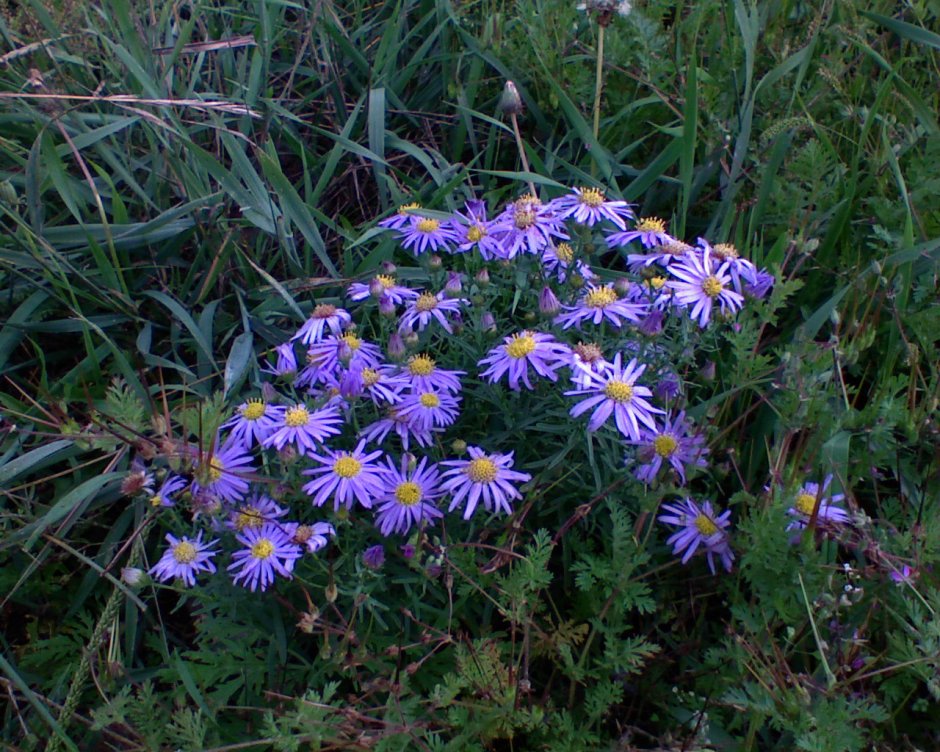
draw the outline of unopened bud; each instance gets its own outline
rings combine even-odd
[[[396,307],[390,296],[383,293],[379,299],[379,313],[382,315],[390,318],[396,316]]]
[[[297,625],[299,630],[307,634],[311,634],[319,617],[319,611],[316,607],[312,607],[311,611],[302,613]]]
[[[324,593],[326,601],[330,603],[334,603],[337,599],[338,595],[338,590],[334,582],[331,581],[326,587]]]
[[[381,298],[385,291],[385,287],[382,281],[378,277],[374,277],[369,284],[369,292],[372,297],[377,298]]]
[[[707,361],[700,371],[701,378],[706,381],[713,381],[716,373],[716,365],[714,361]]]
[[[451,447],[452,451],[459,456],[464,454],[467,449],[467,442],[461,439],[457,439],[452,442]]]
[[[6,205],[12,207],[16,206],[18,203],[18,196],[15,188],[9,180],[0,181],[0,200]]]
[[[401,360],[404,356],[406,352],[406,347],[401,333],[395,332],[390,335],[386,349],[389,357],[393,360]]]
[[[492,313],[487,311],[482,314],[480,321],[481,327],[484,332],[491,333],[496,332],[496,320]]]
[[[614,289],[620,297],[626,296],[629,292],[632,286],[632,284],[630,280],[624,277],[619,277],[614,283]]]
[[[507,115],[520,115],[523,111],[523,106],[521,98],[517,89],[513,82],[507,80],[505,84],[499,105],[500,111]]]
[[[444,288],[445,296],[449,298],[459,298],[462,292],[462,286],[459,273],[453,272],[449,272],[447,281]]]
[[[490,276],[488,270],[485,268],[479,271],[475,276],[476,281],[481,287],[485,287],[490,284]]]
[[[583,287],[585,283],[585,280],[583,276],[577,273],[573,273],[568,276],[568,282],[570,286],[576,289],[579,289]]]
[[[429,258],[429,264],[430,268],[435,269],[440,269],[442,266],[442,259],[440,255],[436,254],[432,254]]]
[[[131,587],[139,587],[146,584],[149,580],[148,574],[141,569],[134,567],[126,567],[121,569],[121,578],[124,583]]]
[[[539,297],[539,310],[542,315],[549,318],[555,317],[561,311],[561,305],[558,298],[549,286],[545,286]]]
[[[415,347],[419,340],[419,335],[410,329],[404,332],[403,337],[404,342],[407,347]]]
[[[389,261],[383,261],[381,265],[383,270],[383,273],[390,276],[395,274],[397,270],[397,266],[393,262]]]

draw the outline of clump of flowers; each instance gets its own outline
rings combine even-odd
[[[612,446],[619,471],[640,496],[679,486],[708,471],[708,437],[690,418],[682,373],[689,374],[696,344],[772,289],[773,276],[742,258],[733,246],[699,239],[692,246],[668,234],[663,220],[637,219],[631,206],[597,186],[578,186],[555,196],[523,194],[493,213],[479,198],[458,202],[463,208],[450,214],[408,203],[378,224],[400,247],[404,263],[385,262],[334,295],[311,301],[307,317],[271,344],[252,393],[238,398],[204,448],[188,445],[178,468],[138,465],[127,492],[142,495],[172,526],[167,547],[149,574],[162,583],[177,581],[188,587],[216,572],[215,559],[229,556],[224,569],[235,585],[262,592],[304,569],[332,543],[355,531],[362,564],[380,579],[393,561],[440,573],[443,561],[435,530],[445,530],[451,542],[521,510],[537,518],[548,501],[551,468],[528,439],[531,432],[547,432],[566,453]],[[684,493],[684,501],[663,504],[659,521],[675,529],[666,541],[685,564],[701,552],[712,571],[734,565],[730,514]],[[828,495],[829,477],[820,488],[807,482],[793,502],[790,527],[847,523],[841,495]],[[183,534],[187,512],[198,530]],[[386,551],[409,553],[386,562]]]

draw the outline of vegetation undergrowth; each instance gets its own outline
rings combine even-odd
[[[160,749],[932,750],[940,744],[938,37],[932,4],[557,1],[0,4],[0,687],[3,743],[14,749]],[[379,447],[387,472],[360,499],[303,490],[326,451],[355,452],[360,434],[385,408],[364,395],[378,363],[356,362],[353,348],[379,346],[394,393],[436,409],[401,376],[420,352],[461,375],[457,423],[403,448],[398,434]],[[558,254],[559,234],[532,252],[453,252],[473,222],[450,224],[470,199],[485,200],[500,243],[540,212],[519,197],[531,188],[558,220],[573,188],[628,203],[596,225],[562,216],[572,257]],[[705,325],[676,304],[687,262],[629,265],[655,249],[640,240],[606,243],[620,229],[661,229],[714,260],[715,248],[731,249],[754,267],[739,280],[734,254],[719,250],[712,272],[727,294]],[[473,510],[453,485],[406,527],[393,506],[375,527],[387,478],[439,461],[442,476],[483,484],[505,470],[519,496],[494,497]],[[325,433],[307,453],[294,436],[250,441],[251,464],[228,469],[222,452],[239,421],[258,406],[343,415],[342,435]],[[688,428],[655,445],[642,416],[633,435],[572,411],[601,378],[608,400],[638,406],[621,386],[649,386],[652,425],[685,411]],[[557,346],[530,388],[509,383],[480,360],[530,354],[526,331],[547,333]],[[386,274],[407,290],[441,293],[443,318],[399,326],[410,299],[388,301]],[[610,372],[570,364],[579,341],[647,369],[610,389]],[[594,310],[622,305],[619,321],[563,327],[593,291]],[[281,568],[263,582],[257,567],[226,569],[239,549],[273,556]],[[400,246],[423,220],[418,242],[443,228],[455,234],[423,254]]]

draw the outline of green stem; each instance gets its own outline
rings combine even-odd
[[[524,171],[528,173],[530,169],[517,120],[516,113],[510,115],[520,157]],[[532,197],[537,196],[534,184],[531,180],[528,182]]]
[[[596,63],[595,90],[593,109],[593,135],[596,142],[599,135],[599,127],[603,81],[603,70],[604,48],[605,24],[598,24],[598,37]]]

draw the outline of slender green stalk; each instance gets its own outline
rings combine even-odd
[[[593,134],[595,141],[598,139],[602,91],[603,89],[603,66],[604,54],[605,24],[599,22],[598,27],[598,37],[596,61],[595,84],[595,90],[593,106]]]
[[[530,172],[530,168],[526,154],[519,127],[517,117],[515,113],[511,113],[510,116],[523,168],[526,173]],[[528,183],[532,196],[537,196],[534,183],[530,180]]]

